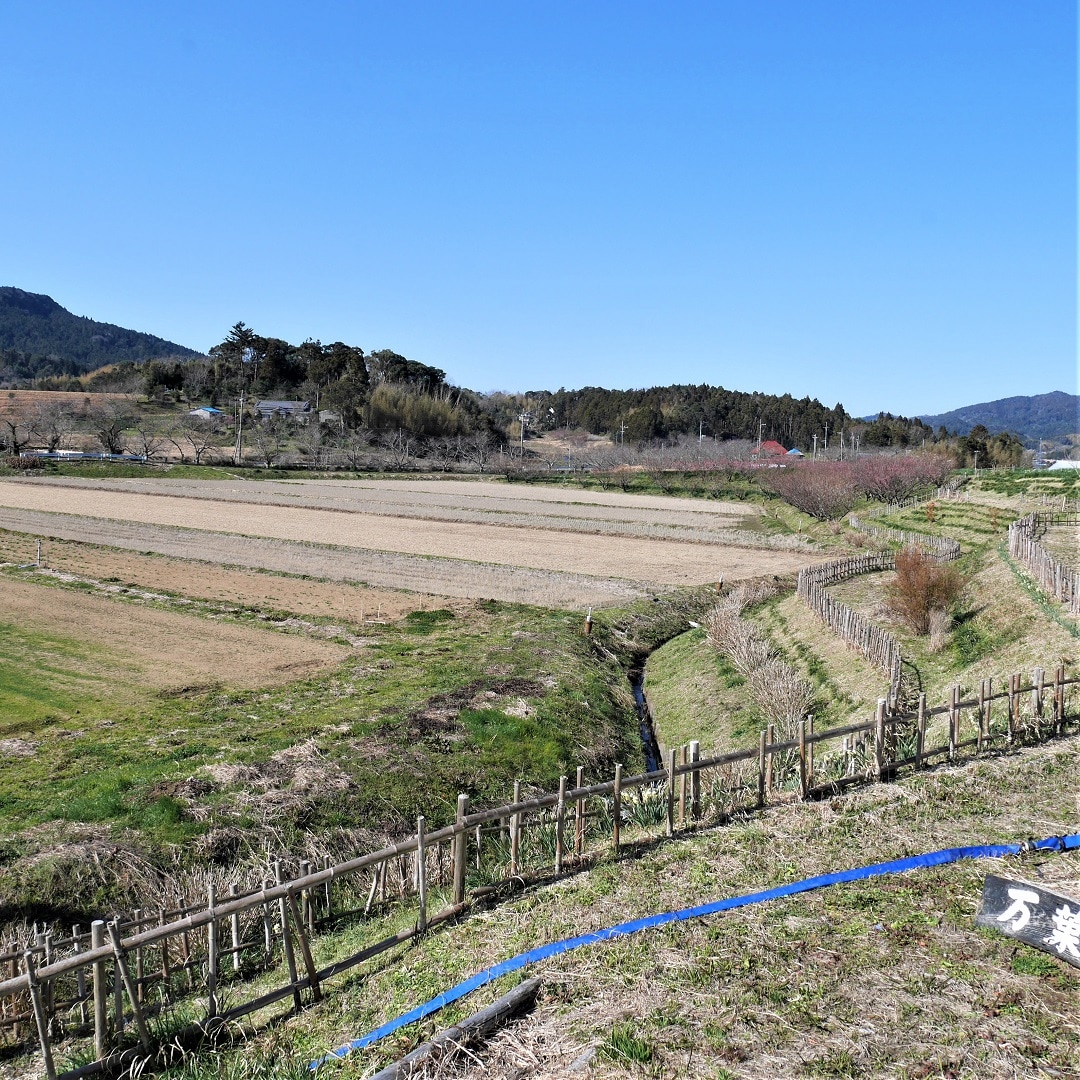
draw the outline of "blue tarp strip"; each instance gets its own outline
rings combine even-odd
[[[1018,844],[1002,844],[952,848],[809,878],[760,892],[733,897],[678,911],[657,914],[541,946],[501,962],[474,975],[425,1003],[311,1063],[309,1067],[313,1071],[323,1064],[342,1058],[354,1050],[365,1048],[407,1025],[423,1019],[501,976],[580,947],[619,938],[667,924],[685,921],[843,883],[928,867],[939,866],[970,858],[1002,857],[1032,850],[1061,851],[1080,848],[1080,835],[1074,834]]]

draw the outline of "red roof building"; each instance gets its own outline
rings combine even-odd
[[[756,456],[761,457],[775,457],[786,456],[787,450],[780,444],[774,440],[769,440],[762,443],[756,452]]]

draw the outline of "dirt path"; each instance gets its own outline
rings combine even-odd
[[[249,688],[282,683],[306,677],[353,654],[353,650],[344,645],[141,606],[70,589],[31,584],[0,576],[0,619],[47,634],[75,640],[104,651],[102,662],[122,673],[122,680],[162,690],[218,684]]]
[[[0,527],[25,536],[18,561],[32,561],[37,554],[31,536],[63,539],[138,552],[153,552],[175,558],[194,577],[210,564],[234,568],[241,567],[339,582],[365,583],[372,586],[443,597],[484,598],[576,610],[591,606],[597,608],[626,603],[646,595],[648,591],[629,582],[447,559],[436,559],[339,547],[322,547],[297,542],[237,536],[191,529],[98,519],[66,514],[0,509]],[[187,592],[189,587],[182,583],[176,591]],[[314,589],[325,582],[311,582]],[[309,583],[298,581],[298,589]]]
[[[406,528],[400,519],[373,514],[348,514],[315,509],[279,507],[4,481],[0,486],[0,505],[21,509],[64,513],[100,519],[198,529],[206,531],[488,563],[601,577],[615,577],[656,586],[707,583],[723,576],[729,579],[791,571],[811,560],[808,554],[714,547],[685,542],[614,536],[580,536],[548,530],[423,520],[410,521]]]

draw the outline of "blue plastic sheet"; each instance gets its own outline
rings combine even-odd
[[[779,899],[838,884],[947,864],[964,859],[992,857],[997,858],[1032,850],[1061,851],[1080,848],[1080,835],[1074,834],[1018,844],[1002,844],[952,848],[813,877],[763,891],[725,899],[673,912],[660,913],[538,947],[501,962],[474,975],[425,1003],[315,1061],[309,1066],[312,1071],[327,1063],[343,1058],[352,1051],[368,1047],[407,1025],[419,1021],[500,977],[580,947],[613,940],[665,925],[717,914],[750,905]]]

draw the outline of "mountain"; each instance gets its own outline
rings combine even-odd
[[[966,434],[977,424],[982,424],[992,433],[1010,430],[1032,441],[1042,438],[1051,439],[1080,432],[1080,396],[1058,391],[1047,394],[1011,397],[964,407],[940,415],[922,415],[918,418],[934,428],[944,425],[949,431]]]
[[[0,367],[11,366],[24,370],[20,377],[34,377],[38,374],[53,374],[59,369],[72,374],[86,372],[109,364],[169,356],[189,357],[199,355],[195,350],[148,334],[74,315],[47,295],[30,293],[14,287],[0,287]]]

